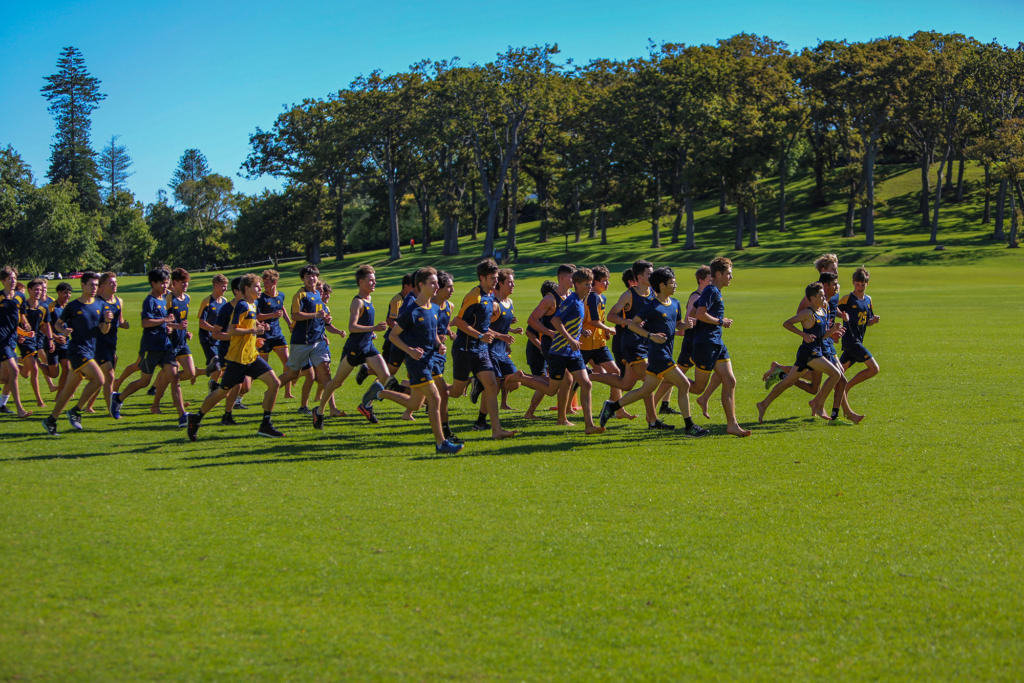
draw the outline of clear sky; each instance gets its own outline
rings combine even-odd
[[[797,49],[828,39],[865,40],[886,35],[908,35],[920,29],[959,33],[1016,46],[1024,37],[1024,2],[1017,0],[859,0],[855,2],[656,0],[646,2],[538,0],[503,2],[358,0],[291,2],[212,0],[171,3],[53,0],[43,3],[4,1],[0,13],[0,146],[12,145],[32,167],[39,183],[44,182],[54,125],[39,92],[64,46],[79,47],[92,75],[102,81],[101,91],[108,95],[93,116],[93,143],[97,152],[116,133],[134,161],[129,186],[139,199],[148,203],[165,188],[184,149],[198,148],[206,155],[214,171],[234,177],[237,188],[248,193],[279,185],[271,178],[249,181],[236,177],[248,151],[248,135],[258,127],[269,128],[284,105],[324,96],[348,85],[354,77],[378,69],[392,73],[422,59],[461,58],[464,63],[485,62],[509,46],[558,43],[564,56],[581,64],[598,57],[622,59],[645,54],[648,39],[700,45],[744,31],[769,36]]]

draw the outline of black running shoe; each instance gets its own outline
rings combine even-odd
[[[58,436],[59,434],[57,428],[57,420],[51,416],[47,416],[43,421],[43,425],[45,429],[50,436]]]
[[[602,428],[606,426],[607,422],[614,417],[614,410],[612,409],[613,401],[604,401],[602,408],[599,414],[599,424]]]
[[[197,414],[188,414],[187,437],[192,442],[196,442],[200,423],[200,416]]]
[[[471,403],[476,404],[478,401],[480,395],[483,391],[484,388],[482,383],[479,379],[474,376],[473,383],[470,393],[470,399]]]
[[[313,425],[315,429],[319,430],[323,429],[324,418],[324,414],[318,410],[313,410],[312,413],[313,421]]]
[[[372,408],[373,401],[378,400],[380,391],[384,390],[384,386],[378,381],[374,381],[374,382],[363,395],[360,405],[364,407]]]
[[[474,423],[471,427],[472,431],[486,431],[490,430],[490,426],[485,423],[484,424],[478,423]]]
[[[13,414],[13,410],[12,412],[9,407],[5,404],[6,405],[0,406],[0,414]]]
[[[368,406],[364,406],[363,404],[359,404],[357,407],[358,412],[364,416],[372,424],[379,424],[379,419],[375,416],[372,405]]]
[[[208,393],[213,394],[218,388],[218,382],[212,379],[208,381]]]
[[[297,411],[298,414],[308,416],[312,415],[313,413],[309,407],[305,406],[300,406]]]
[[[688,428],[684,430],[684,436],[696,438],[708,436],[710,435],[710,431],[705,428],[699,426],[695,424]]]
[[[151,386],[150,386],[147,392],[148,397],[149,396],[155,396],[156,394],[156,389],[155,385]]]
[[[75,409],[72,409],[67,411],[66,415],[72,428],[78,431],[82,431],[83,429],[81,420],[83,415]]]
[[[457,445],[466,443],[462,439],[454,435],[449,435],[446,440],[452,443]]]
[[[674,408],[669,404],[663,403],[659,410],[659,414],[668,415],[681,415],[681,412]]]
[[[663,422],[659,419],[652,424],[648,423],[648,429],[663,430],[671,430],[675,429],[675,425],[670,425]]]
[[[219,423],[223,426],[237,426],[238,424],[233,417],[232,413],[225,413],[221,419]]]
[[[387,390],[392,391],[400,392],[402,388],[401,383],[393,376],[389,376],[382,387]]]
[[[839,413],[839,409],[833,409],[831,413],[831,418],[833,421],[838,419]]]
[[[269,419],[264,419],[261,424],[257,432],[258,436],[273,438],[279,438],[284,436],[284,434],[275,428]]]
[[[356,380],[355,380],[358,385],[361,385],[368,376],[369,374],[369,370],[368,366],[364,362],[359,368],[356,375]]]
[[[232,409],[246,410],[250,408],[242,402],[241,398],[236,398],[235,403]]]

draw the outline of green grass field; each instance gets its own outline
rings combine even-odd
[[[177,680],[863,680],[1019,680],[1024,666],[1024,515],[1021,425],[1024,373],[1019,357],[1024,269],[1020,253],[984,242],[980,225],[949,226],[948,252],[935,252],[887,218],[878,248],[864,249],[794,223],[795,239],[763,231],[764,248],[737,257],[734,284],[725,291],[727,314],[737,321],[725,336],[738,380],[738,416],[754,433],[748,440],[725,436],[721,406],[712,401],[711,438],[695,441],[615,420],[601,437],[520,418],[530,396],[516,391],[502,420],[523,433],[503,443],[469,430],[477,409],[464,398],[452,402],[452,425],[468,444],[457,457],[435,457],[426,419],[403,423],[394,404],[380,405],[381,424],[373,428],[353,411],[360,392],[352,381],[337,396],[351,417],[329,420],[323,434],[295,412],[299,402],[279,400],[275,421],[287,436],[278,442],[255,438],[260,390],[251,395],[239,427],[204,426],[198,444],[189,443],[171,415],[151,416],[141,393],[128,400],[123,421],[88,415],[83,432],[48,439],[38,419],[0,421],[0,680],[23,681]],[[883,372],[851,393],[853,408],[869,416],[858,426],[812,420],[803,393],[788,392],[773,405],[765,424],[757,425],[754,403],[766,395],[760,377],[772,359],[791,363],[799,340],[781,328],[814,273],[807,260],[826,249],[840,253],[844,291],[855,264],[872,265],[871,293],[881,320],[865,339]],[[616,269],[644,249],[644,224],[616,229],[613,247],[580,244],[570,256],[589,265],[610,259]],[[381,272],[377,303],[389,299],[402,269],[439,263],[456,273],[456,300],[469,288],[472,258],[465,244],[462,258],[410,258]],[[523,321],[559,257],[560,242],[530,250],[553,263],[517,267],[516,307]],[[133,328],[123,336],[124,357],[137,348],[142,279],[120,280]],[[351,297],[354,259],[324,268],[341,311]],[[652,259],[675,267],[685,292],[701,255],[664,249]],[[191,292],[195,302],[208,293],[208,278],[196,275]],[[294,292],[298,264],[287,264],[282,290]],[[184,389],[193,406],[207,393],[199,383]],[[772,243],[787,257],[759,262]]]

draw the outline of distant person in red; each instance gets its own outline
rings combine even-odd
[[[414,254],[415,252],[415,241],[414,239],[410,239],[410,254]]]

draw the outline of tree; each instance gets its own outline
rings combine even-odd
[[[175,200],[183,209],[170,238],[173,243],[165,245],[176,257],[173,261],[189,263],[191,267],[200,266],[204,268],[213,260],[220,260],[227,254],[228,246],[224,238],[225,231],[230,228],[236,214],[238,197],[233,193],[233,181],[228,177],[210,172],[205,156],[198,149],[189,149],[183,153],[171,182]]]
[[[133,272],[142,272],[146,264],[150,263],[156,247],[156,242],[145,219],[145,210],[141,203],[136,201],[129,191],[121,190],[110,194],[107,198],[101,220],[102,239],[98,246],[106,268],[114,271],[127,270]]]
[[[48,84],[40,90],[49,103],[48,111],[54,118],[57,129],[51,148],[50,168],[47,175],[52,183],[67,181],[74,183],[77,188],[77,201],[84,211],[99,210],[101,202],[97,181],[98,173],[90,140],[91,114],[107,96],[99,92],[100,81],[89,74],[80,51],[72,46],[63,50],[57,63],[58,72],[45,78]]]
[[[98,228],[90,216],[81,210],[76,186],[68,180],[44,186],[36,193],[28,214],[34,244],[32,264],[38,269],[48,268],[60,272],[69,272],[92,265],[98,266],[102,259],[96,248]]]
[[[113,135],[108,143],[101,152],[99,166],[99,170],[101,186],[101,196],[106,204],[111,196],[127,189],[125,185],[127,180],[133,173],[128,172],[128,168],[132,165],[132,160],[127,152],[127,146],[117,145],[118,135]]]
[[[0,150],[0,263],[11,264],[26,270],[35,243],[27,226],[27,217],[37,191],[35,185],[31,169],[10,145]]]
[[[240,201],[238,218],[232,236],[232,242],[240,258],[257,260],[268,257],[272,259],[276,267],[280,258],[287,252],[297,249],[301,246],[296,240],[297,232],[291,218],[295,196],[289,196],[290,187],[281,192],[266,190],[259,196],[245,197]]]

